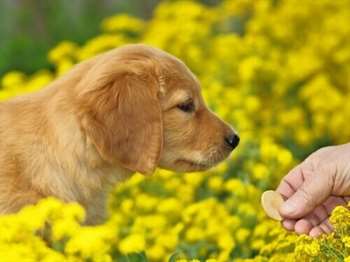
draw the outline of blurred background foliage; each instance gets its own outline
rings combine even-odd
[[[151,18],[153,10],[160,0],[54,0],[0,0],[0,75],[11,70],[17,70],[28,73],[32,73],[42,68],[51,68],[46,55],[51,48],[63,40],[68,39],[76,43],[81,44],[99,33],[100,24],[104,17],[121,13],[127,13],[147,20]],[[208,5],[216,5],[220,0],[202,0],[202,2]]]
[[[20,261],[60,261],[148,261],[175,261],[175,257],[224,262],[231,261],[343,261],[350,262],[350,211],[344,207],[337,207],[330,219],[336,232],[321,240],[314,240],[288,233],[276,222],[266,218],[259,201],[261,192],[269,188],[275,188],[283,176],[307,155],[322,146],[349,142],[350,130],[347,126],[350,116],[350,0],[279,0],[167,1],[77,1],[2,1],[0,27],[9,35],[1,34],[1,68],[6,74],[0,75],[0,101],[40,89],[72,68],[75,64],[100,53],[130,43],[146,43],[164,50],[182,59],[197,76],[201,83],[203,95],[210,107],[239,131],[241,138],[240,145],[229,159],[210,171],[191,174],[181,174],[159,170],[151,177],[145,178],[139,174],[114,189],[109,196],[109,217],[105,224],[95,227],[80,226],[85,212],[77,204],[67,205],[52,199],[46,200],[36,206],[26,208],[17,215],[0,216],[0,261]],[[47,222],[52,226],[52,235],[47,239],[40,238],[35,232],[42,230]],[[139,256],[139,260],[129,260],[130,253]]]

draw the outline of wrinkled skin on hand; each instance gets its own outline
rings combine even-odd
[[[284,198],[285,201],[280,210],[283,219],[282,224],[288,230],[294,231],[300,234],[308,234],[313,237],[317,237],[323,233],[330,233],[333,229],[328,219],[333,209],[339,205],[345,205],[350,199],[350,143],[342,145],[325,147],[313,153],[300,164],[290,171],[282,180],[277,190]]]

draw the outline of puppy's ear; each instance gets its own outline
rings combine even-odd
[[[80,82],[77,89],[80,107],[80,114],[81,126],[87,137],[95,146],[98,152],[104,160],[112,164],[117,164],[127,169],[145,174],[152,174],[158,164],[163,142],[162,115],[159,99],[159,84],[155,64],[151,60],[144,58],[124,58],[112,62],[105,60],[95,65]]]

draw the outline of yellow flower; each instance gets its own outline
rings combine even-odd
[[[342,241],[345,245],[346,247],[350,247],[350,236],[344,236],[342,239]]]
[[[277,154],[277,159],[278,161],[283,167],[288,166],[292,163],[293,158],[292,154],[287,150],[284,149],[280,150],[278,156]]]
[[[146,245],[144,236],[140,234],[131,234],[120,241],[118,245],[119,250],[124,254],[135,252],[143,251],[145,249],[145,245]]]
[[[275,188],[286,173],[314,149],[326,143],[339,144],[348,142],[350,131],[346,127],[350,118],[350,98],[349,77],[350,45],[349,1],[319,0],[306,0],[302,2],[294,0],[274,1],[224,0],[208,6],[191,0],[160,1],[149,20],[145,21],[125,14],[105,18],[101,24],[102,32],[82,44],[65,41],[61,42],[48,53],[49,61],[54,64],[54,72],[43,69],[28,75],[18,71],[11,71],[1,77],[0,100],[38,90],[69,70],[76,63],[103,52],[128,43],[147,43],[161,48],[176,56],[187,64],[199,80],[203,95],[210,108],[240,132],[241,143],[231,156],[210,171],[184,175],[160,169],[152,178],[136,174],[112,190],[108,200],[109,218],[100,226],[83,226],[85,211],[77,204],[66,204],[52,198],[41,201],[36,205],[25,208],[17,213],[0,217],[0,261],[70,261],[120,261],[125,254],[144,251],[150,261],[159,262],[167,260],[173,253],[178,261],[236,261],[334,261],[343,259],[349,261],[350,212],[347,207],[336,207],[329,218],[335,232],[317,239],[301,236],[285,231],[279,223],[267,218],[260,206],[260,194],[267,188]],[[0,107],[0,130],[2,113],[9,105],[3,102]],[[214,163],[216,153],[208,148],[208,156]],[[221,142],[212,140],[212,144],[219,146]]]
[[[146,194],[140,194],[135,201],[135,206],[138,208],[142,209],[146,211],[148,210],[152,210],[155,208],[156,208],[158,200],[156,198]]]
[[[60,61],[60,60],[69,58],[70,57],[74,57],[75,54],[78,49],[78,47],[75,43],[68,41],[63,41],[60,43],[54,48],[49,52],[48,57],[49,61],[55,64]]]
[[[90,40],[81,48],[77,51],[76,56],[80,62],[81,61],[84,60],[104,51],[120,46],[126,43],[126,41],[122,36],[116,35],[105,34],[96,37]]]
[[[174,213],[175,217],[178,212],[178,210],[182,210],[182,204],[178,199],[174,198],[167,198],[169,199],[162,200],[157,207],[157,211],[161,213],[169,214],[169,215]]]
[[[223,250],[227,251],[231,251],[235,246],[235,241],[231,234],[227,233],[224,233],[219,237],[218,242],[218,246]]]
[[[268,178],[269,172],[268,168],[264,165],[260,163],[256,163],[252,168],[252,174],[255,179],[260,180],[266,180]]]
[[[261,60],[257,57],[251,56],[253,57],[249,57],[242,61],[240,65],[239,66],[239,74],[241,77],[243,82],[244,81],[250,81],[253,77],[255,74],[255,73],[262,65],[263,64]]]
[[[208,183],[209,188],[213,190],[214,191],[218,191],[222,190],[223,183],[223,179],[221,177],[217,176],[212,176],[214,177],[210,177]]]
[[[132,17],[126,14],[122,14],[110,17],[109,17],[103,20],[101,25],[102,29],[103,30],[107,32],[119,32],[117,31],[135,32],[140,33],[144,28],[144,22],[138,18]]]
[[[24,83],[26,77],[25,76],[22,72],[16,71],[12,71],[7,73],[2,77],[1,82],[1,86],[5,88],[9,88],[18,86]]]
[[[188,229],[187,229],[185,237],[186,240],[190,242],[194,242],[199,240],[204,236],[205,232],[204,230],[198,227],[192,227]]]
[[[62,59],[61,58],[58,62],[57,60],[57,73],[58,75],[62,75],[72,68],[74,66],[74,62],[68,59],[64,59],[66,58]]]
[[[162,259],[166,256],[166,251],[163,246],[159,245],[155,245],[147,249],[147,256],[150,260],[154,261],[158,261]]]
[[[169,232],[165,231],[165,232],[159,235],[156,240],[157,245],[162,246],[163,246],[169,250],[171,250],[175,249],[179,241],[179,237],[177,232]]]
[[[103,226],[99,227],[88,227],[82,228],[68,241],[66,245],[65,250],[67,254],[77,255],[84,259],[88,259],[104,261],[108,262],[112,260],[109,254],[110,247],[107,243],[112,240],[114,235],[112,231],[106,227]],[[119,246],[124,248],[125,243],[121,242]]]
[[[248,229],[244,228],[239,228],[241,229],[238,229],[235,235],[235,238],[238,243],[243,244],[246,240],[247,242],[247,239],[250,235],[250,231]]]
[[[258,97],[254,96],[249,96],[244,99],[245,106],[245,110],[250,113],[254,113],[258,112],[261,106],[261,103]]]

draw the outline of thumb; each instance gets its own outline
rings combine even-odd
[[[302,184],[293,195],[288,198],[283,204],[280,209],[280,214],[284,217],[294,219],[300,218],[307,214],[315,208],[327,198],[330,194],[332,190],[333,185],[331,176],[326,174],[318,174],[317,176],[314,174],[309,177],[309,180],[305,180]]]

